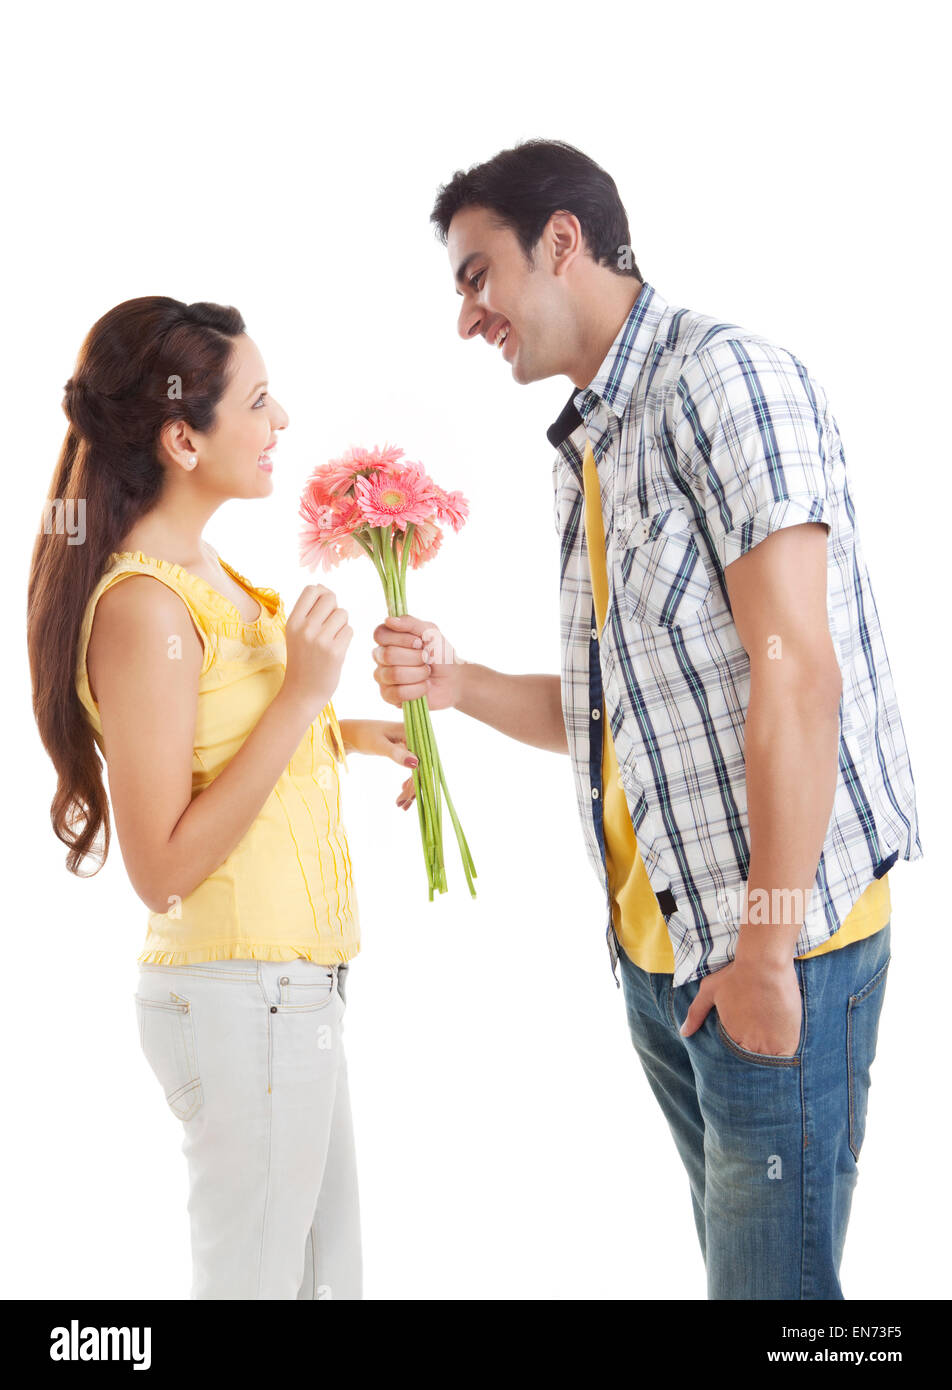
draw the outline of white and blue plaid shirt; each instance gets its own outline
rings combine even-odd
[[[639,850],[672,939],[675,987],[704,976],[733,959],[750,860],[744,750],[751,671],[730,608],[723,570],[764,538],[782,527],[819,520],[828,526],[828,620],[842,675],[837,783],[831,817],[795,953],[804,954],[836,932],[863,890],[898,860],[921,858],[914,784],[882,632],[858,536],[839,431],[822,388],[793,354],[740,327],[669,304],[646,282],[591,385],[573,393],[547,437],[557,450],[553,472],[556,529],[560,537],[561,685],[563,713],[587,850],[606,895],[607,935],[613,971],[618,955],[605,862],[601,780],[603,699]],[[610,596],[601,641],[598,636],[585,534],[582,462],[587,438],[597,464]]]

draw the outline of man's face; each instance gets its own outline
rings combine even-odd
[[[511,365],[514,380],[521,384],[555,375],[564,370],[559,364],[560,326],[565,307],[557,279],[548,265],[545,233],[534,250],[534,264],[531,268],[512,229],[495,225],[490,212],[482,207],[467,207],[454,214],[448,230],[447,245],[451,268],[462,300],[457,329],[464,339],[481,337]]]

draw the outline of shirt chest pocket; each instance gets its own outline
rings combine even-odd
[[[623,515],[615,531],[624,589],[619,599],[628,618],[643,625],[668,628],[678,627],[695,620],[701,615],[711,590],[709,574],[683,508],[672,507],[645,517]]]

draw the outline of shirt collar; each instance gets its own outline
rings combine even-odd
[[[604,402],[620,417],[627,408],[633,389],[643,367],[667,303],[649,282],[645,281],[633,306],[596,374],[588,386],[580,389],[574,388],[559,417],[547,430],[547,439],[556,448]]]

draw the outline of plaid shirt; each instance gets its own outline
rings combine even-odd
[[[750,859],[744,749],[751,668],[731,615],[724,567],[781,527],[819,521],[828,525],[828,619],[842,675],[837,783],[831,817],[795,952],[802,955],[837,932],[861,892],[900,858],[921,858],[914,784],[883,636],[859,540],[839,432],[823,389],[796,357],[753,333],[668,303],[646,282],[591,385],[574,392],[546,436],[557,451],[553,468],[555,521],[560,540],[561,687],[563,712],[586,848],[606,895],[607,935],[613,973],[618,954],[605,861],[601,777],[603,703],[638,844],[673,945],[675,987],[706,975],[733,959]],[[586,438],[591,442],[599,481],[610,592],[602,638],[598,637],[585,535],[582,466]]]

